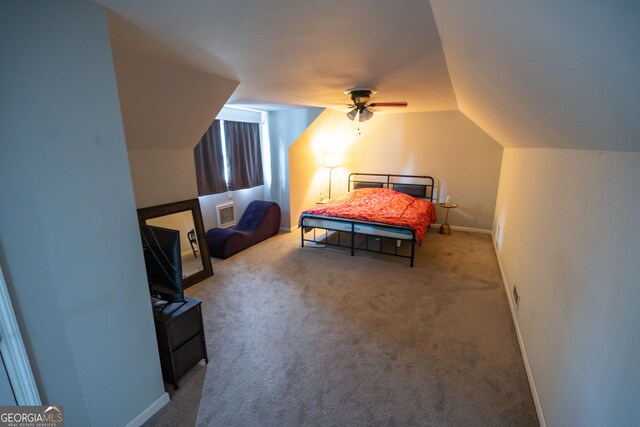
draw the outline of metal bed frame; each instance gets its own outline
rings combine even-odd
[[[330,246],[336,246],[350,249],[351,256],[355,255],[356,250],[377,253],[410,259],[410,266],[414,267],[416,237],[413,229],[403,226],[395,226],[389,224],[315,215],[303,215],[300,220],[301,236],[301,246],[305,247],[305,242]],[[348,183],[348,191],[360,188],[390,188],[420,198],[433,202],[434,180],[431,176],[402,175],[363,173],[350,173]],[[411,243],[410,255],[398,251],[403,240]],[[369,229],[381,230],[383,234],[370,233]],[[324,230],[319,241],[316,230]],[[390,241],[393,243],[393,250],[385,250],[385,245],[388,249]],[[313,230],[312,238],[304,237]],[[329,240],[337,234],[337,242]],[[378,244],[370,244],[370,239],[374,239]],[[343,233],[348,235],[348,239],[341,238]],[[344,244],[342,240],[347,240],[348,244]]]

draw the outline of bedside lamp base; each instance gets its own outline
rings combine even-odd
[[[440,233],[438,234],[450,235],[451,233],[450,225],[446,223],[445,223],[441,225],[438,232]]]

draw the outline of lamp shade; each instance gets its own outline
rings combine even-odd
[[[324,157],[324,167],[327,168],[334,169],[332,168],[337,168],[339,165],[339,158],[336,154],[330,153],[326,153]]]
[[[362,122],[366,121],[372,118],[373,114],[369,109],[365,108],[363,108],[360,113],[359,121]]]
[[[351,120],[353,121],[358,112],[357,109],[354,108],[354,109],[347,113],[347,117]]]

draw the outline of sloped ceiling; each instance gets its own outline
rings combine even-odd
[[[288,106],[309,106],[342,108],[351,101],[342,91],[357,86],[374,87],[380,90],[375,99],[379,101],[407,101],[410,106],[402,111],[436,111],[457,109],[456,103],[439,37],[429,3],[425,0],[412,0],[399,3],[386,0],[238,0],[186,0],[173,2],[152,0],[98,0],[104,5],[133,23],[187,58],[200,69],[241,82],[229,100],[230,104],[276,109]]]
[[[460,110],[503,145],[510,147],[544,147],[605,150],[640,151],[640,1],[593,1],[431,0]]]
[[[460,110],[504,146],[640,151],[640,84],[636,83],[640,72],[640,2],[620,0],[601,1],[421,0],[392,1],[384,0],[185,0],[178,2],[150,0],[97,0],[144,30],[206,72],[240,82],[228,103],[272,110],[294,105],[340,108],[349,100],[341,91],[357,85],[380,88],[377,101],[409,101],[408,111]]]
[[[146,33],[116,14],[109,13],[109,25],[113,57],[123,122],[128,149],[192,149],[197,143],[237,86],[239,82],[197,69]]]

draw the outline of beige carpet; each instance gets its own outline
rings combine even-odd
[[[435,229],[428,230],[423,248],[418,249],[415,268],[410,268],[406,259],[362,253],[352,257],[342,249],[300,247],[299,232],[276,236],[229,259],[214,264],[215,276],[187,290],[189,295],[203,300],[204,320],[210,363],[197,365],[182,380],[170,403],[148,422],[148,426],[367,426],[371,425],[480,426],[535,426],[538,422],[490,236],[455,231],[449,236],[439,235]]]

